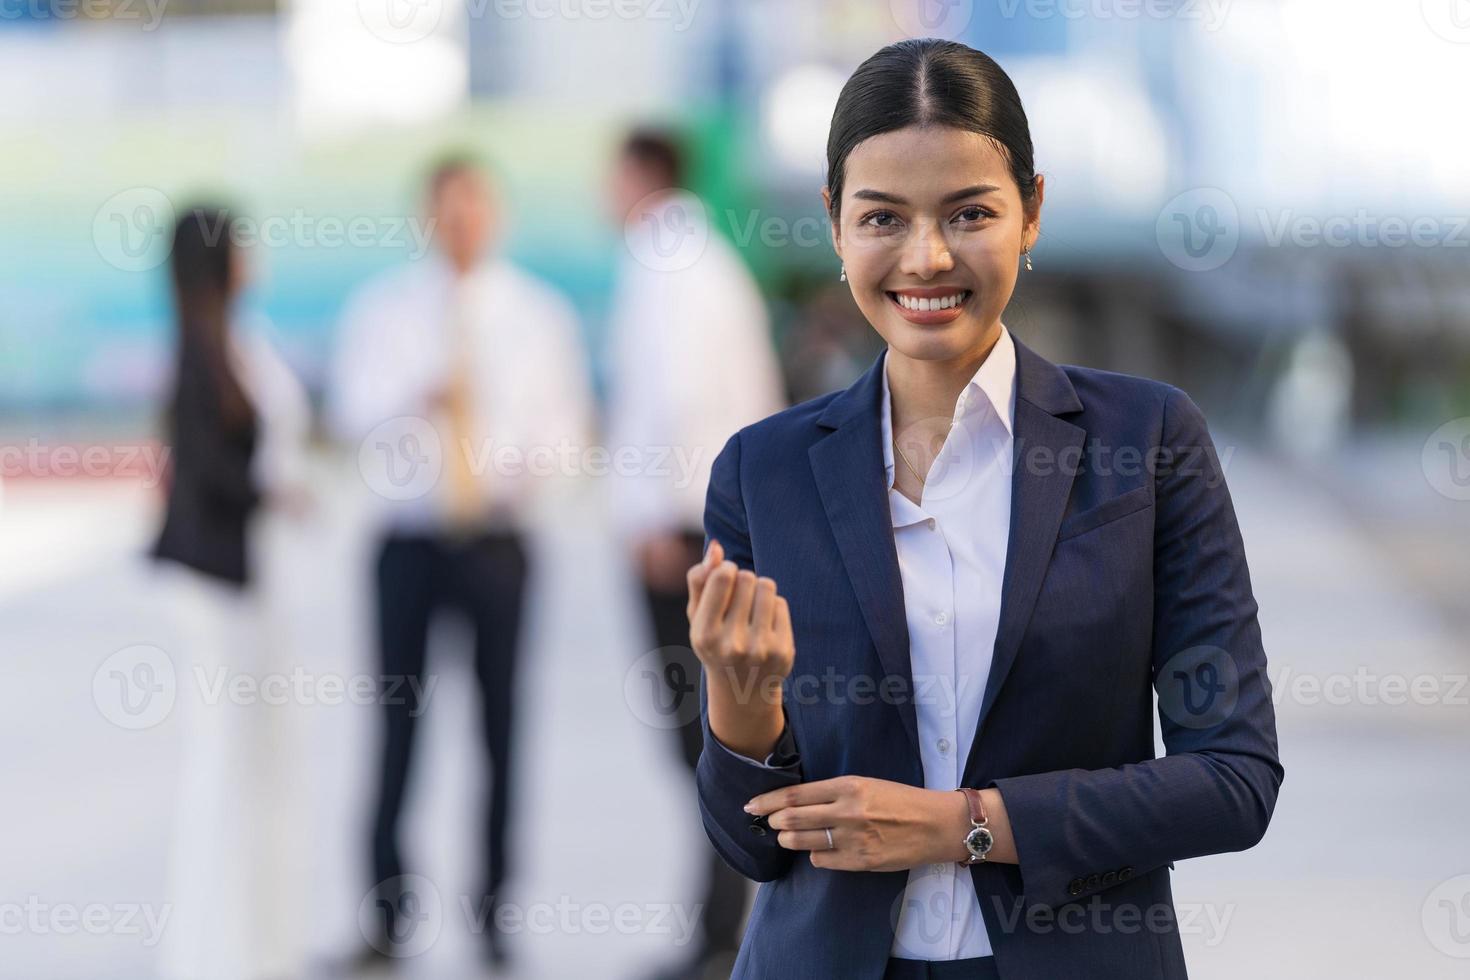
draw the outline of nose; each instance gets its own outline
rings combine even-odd
[[[904,250],[900,271],[925,279],[933,278],[936,274],[954,269],[954,262],[942,230],[937,222],[928,219],[917,222]]]

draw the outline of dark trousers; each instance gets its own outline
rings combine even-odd
[[[495,897],[508,874],[507,822],[513,795],[512,733],[514,680],[524,591],[528,562],[519,534],[485,533],[464,540],[390,535],[382,544],[376,567],[377,622],[384,723],[380,780],[372,840],[373,873],[380,907],[389,910],[386,930],[393,935],[392,910],[398,909],[404,895],[399,876],[404,874],[397,829],[410,767],[416,726],[424,706],[415,702],[414,690],[424,690],[426,642],[432,615],[442,608],[455,608],[466,614],[473,629],[475,673],[482,700],[483,735],[492,766],[489,804],[484,826],[487,866],[482,870],[487,910],[498,904]]]
[[[747,890],[746,880],[726,864],[706,841],[703,845],[704,880],[702,918],[704,925],[704,955],[738,951]],[[688,591],[682,587],[673,593],[657,590],[645,584],[644,589],[653,623],[656,645],[661,651],[673,647],[689,650],[690,640],[687,612]],[[697,713],[693,720],[677,728],[683,757],[691,779],[702,749],[702,729]],[[702,559],[704,539],[702,532],[686,531],[681,536],[688,552],[687,565],[693,565]],[[682,676],[683,663],[677,669],[671,666],[676,657],[665,656],[662,676],[666,679]],[[688,692],[668,691],[668,699],[672,704]]]
[[[996,980],[999,976],[994,956],[941,961],[930,961],[889,958],[883,980]]]

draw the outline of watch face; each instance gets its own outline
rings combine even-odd
[[[993,836],[987,828],[981,827],[976,827],[971,829],[965,840],[965,845],[972,855],[983,856],[989,852],[993,845]]]

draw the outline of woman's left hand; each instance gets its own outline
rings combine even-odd
[[[784,848],[809,851],[813,866],[837,870],[878,871],[904,870],[931,862],[963,860],[967,855],[962,840],[969,827],[968,804],[961,792],[930,790],[888,780],[850,775],[789,786],[753,797],[745,810],[754,815],[768,815],[768,826],[779,831],[778,842]],[[832,847],[828,842],[827,828],[831,829]]]

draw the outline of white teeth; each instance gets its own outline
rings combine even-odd
[[[946,297],[929,299],[912,297],[901,293],[895,293],[900,305],[907,309],[921,312],[932,311],[950,308],[959,304],[964,298],[967,293],[963,291]]]

